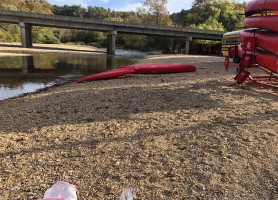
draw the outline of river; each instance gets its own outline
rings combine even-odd
[[[0,100],[16,97],[27,93],[31,93],[60,83],[76,80],[81,77],[116,68],[121,66],[125,66],[134,64],[134,57],[141,57],[147,55],[141,52],[123,51],[117,51],[115,56],[106,54],[93,56],[89,55],[69,55],[38,53],[32,55],[26,56],[19,55],[15,56],[8,56],[0,57]]]

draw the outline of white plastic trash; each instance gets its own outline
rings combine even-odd
[[[51,188],[47,189],[44,195],[43,200],[53,200],[51,199],[60,200],[77,200],[76,187],[73,185],[66,182],[61,181],[57,181]]]
[[[123,189],[123,191],[120,197],[120,200],[133,200],[133,195],[130,188],[127,188]]]

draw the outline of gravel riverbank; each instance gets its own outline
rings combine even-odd
[[[97,81],[79,84],[70,83],[38,93],[0,102],[0,199],[33,199],[42,198],[45,190],[59,180],[69,182],[77,187],[78,199],[119,199],[122,189],[130,186],[136,200],[170,199],[278,199],[278,193],[278,123],[278,92],[248,84],[239,87],[234,84],[235,65],[227,72],[223,67],[224,57],[181,55],[153,55],[137,60],[137,64],[148,63],[177,63],[192,64],[197,67],[197,72],[191,73],[157,74],[138,74],[118,79]]]

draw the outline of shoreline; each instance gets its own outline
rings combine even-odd
[[[98,56],[107,55],[106,50],[105,48],[97,48],[92,46],[84,45],[59,44],[43,44],[33,43],[33,47],[29,48],[23,48],[20,43],[0,43],[0,57],[2,53],[4,57],[5,56],[19,56],[18,54],[28,55],[33,54],[41,53],[48,54],[65,54],[69,55],[90,56]],[[136,57],[140,57],[148,55],[153,55],[160,54],[160,51],[153,51],[144,53],[136,50],[132,50],[131,52],[127,49],[122,49],[121,48],[117,49],[118,53],[114,56],[124,56],[129,55],[127,56],[133,55]]]
[[[99,49],[95,47],[84,45],[57,44],[40,44],[34,43],[32,48],[25,48],[21,47],[21,43],[0,43],[0,57],[8,57],[27,56],[31,56],[35,54],[53,54],[78,56],[82,57],[83,56],[89,57],[106,56],[105,49]],[[62,85],[68,82],[75,82],[71,77],[67,79],[59,80],[52,83],[52,86],[47,86],[44,88],[36,90],[32,92],[25,92],[15,96],[3,99],[0,98],[0,101],[22,97],[27,95],[36,93],[44,91],[52,87],[56,87],[58,85]],[[124,50],[120,49],[115,57],[121,57],[130,56],[128,57],[134,56],[133,61],[139,58],[148,55],[134,51]]]
[[[13,99],[21,98],[25,97],[29,95],[36,94],[44,92],[47,92],[49,89],[65,85],[66,84],[75,82],[77,80],[69,79],[64,79],[66,80],[61,80],[57,82],[53,83],[53,85],[47,86],[43,87],[45,88],[38,89],[32,92],[26,92],[15,96],[0,100],[0,104],[1,102],[2,101],[7,101]]]
[[[31,48],[25,48],[21,46],[21,43],[0,43],[0,51],[1,53],[18,55],[16,54],[25,54],[44,53],[48,53],[57,54],[55,53],[64,54],[73,54],[89,55],[87,54],[101,55],[105,53],[105,49],[99,49],[95,47],[84,45],[79,45],[59,44],[43,44],[33,43],[33,47]]]
[[[4,199],[35,199],[42,198],[44,192],[58,180],[68,182],[76,186],[78,199],[118,199],[123,189],[130,187],[135,199],[253,199],[258,200],[263,198],[272,199],[278,198],[276,191],[278,180],[277,162],[278,158],[278,111],[277,92],[255,86],[249,83],[237,87],[234,81],[236,65],[232,64],[228,72],[224,67],[224,57],[161,54],[163,55],[151,55],[136,60],[136,64],[155,63],[179,63],[196,65],[197,71],[193,73],[154,74],[135,74],[131,77],[82,83],[78,84],[72,82],[37,93],[14,99],[0,101],[0,154],[2,159],[0,170],[0,196]]]

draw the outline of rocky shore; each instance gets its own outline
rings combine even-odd
[[[193,73],[153,74],[136,74],[118,79],[96,81],[79,84],[73,82],[38,93],[0,102],[0,199],[35,199],[42,198],[45,191],[59,180],[68,182],[76,186],[79,200],[103,199],[119,199],[122,189],[130,186],[136,200],[181,199],[278,199],[278,193],[278,110],[277,91],[261,88],[249,83],[239,87],[234,83],[235,65],[227,72],[223,67],[224,58],[211,56],[173,55],[152,55],[142,59],[138,59],[136,64],[149,63],[177,63],[192,64],[197,67],[197,71]]]

